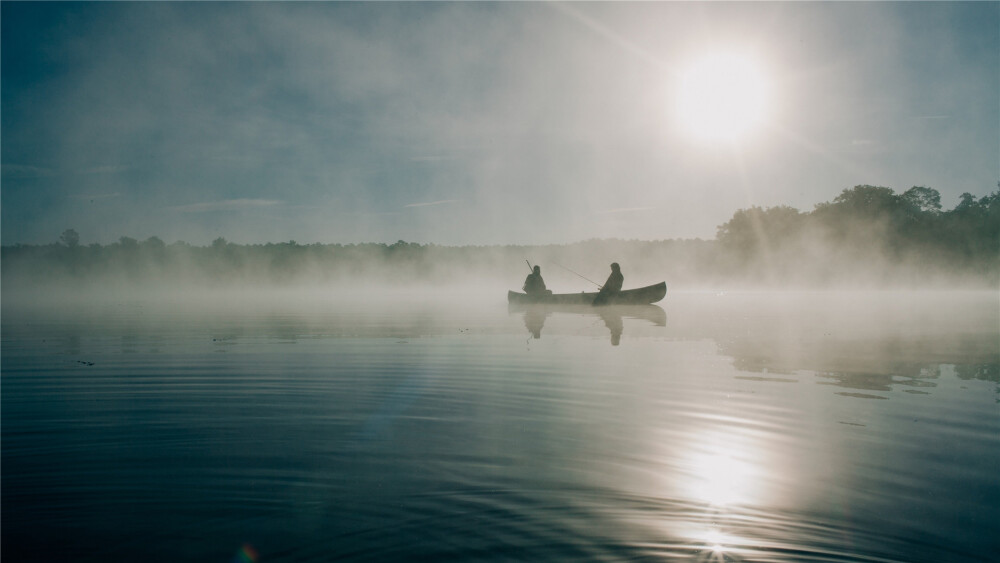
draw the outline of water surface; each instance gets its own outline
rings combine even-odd
[[[994,293],[670,294],[659,306],[616,310],[510,309],[499,295],[466,295],[457,300],[417,295],[339,299],[260,294],[188,301],[113,300],[26,306],[5,295],[2,331],[2,550],[7,561],[203,561],[427,560],[956,561],[991,560],[1000,546],[1000,393],[1000,305]]]

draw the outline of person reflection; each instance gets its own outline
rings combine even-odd
[[[524,318],[525,326],[534,339],[540,339],[541,333],[547,314],[544,310],[533,308],[529,308],[525,311]]]
[[[610,341],[613,347],[620,345],[624,327],[624,317],[646,320],[656,326],[666,326],[666,315],[664,309],[651,305],[643,307],[602,307],[596,310],[588,306],[584,308],[565,308],[564,313],[578,314],[585,318],[593,319],[595,315],[601,319],[610,333]],[[542,329],[546,320],[553,312],[552,308],[535,306],[530,306],[522,310],[525,327],[534,339],[540,339]]]
[[[614,346],[618,346],[623,332],[623,318],[620,312],[610,309],[605,308],[600,310],[600,315],[606,326],[610,330],[611,336],[611,344]]]

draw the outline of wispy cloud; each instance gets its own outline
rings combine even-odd
[[[29,178],[50,177],[55,175],[54,171],[46,168],[28,165],[14,164],[3,164],[0,171],[4,177],[19,178]]]
[[[112,193],[81,194],[77,194],[69,195],[70,199],[81,200],[88,200],[92,201],[113,198],[122,196],[120,192],[114,192]]]
[[[614,214],[624,213],[639,212],[655,210],[657,208],[648,206],[641,207],[617,208],[601,211],[599,211],[595,214],[599,215]]]
[[[189,213],[194,213],[214,211],[229,211],[252,208],[259,208],[279,205],[282,201],[259,199],[234,199],[228,200],[198,203],[180,206],[171,207],[172,210]]]
[[[453,155],[418,155],[410,158],[410,162],[423,162],[427,163],[440,162],[455,160],[457,157]]]
[[[404,205],[405,208],[409,208],[422,207],[442,205],[456,203],[461,200],[455,199],[450,199],[448,200],[442,200],[431,202],[419,203],[415,203]]]
[[[941,186],[943,201],[995,186],[997,72],[995,53],[981,45],[997,43],[995,3],[856,5],[783,3],[768,11],[723,3],[580,3],[533,5],[326,3],[186,3],[42,4],[14,2],[4,10],[8,56],[25,57],[22,67],[4,66],[4,109],[17,108],[3,123],[4,242],[46,240],[69,224],[87,230],[75,214],[85,205],[94,228],[114,234],[144,231],[183,238],[226,236],[232,240],[361,238],[446,243],[569,242],[609,234],[647,238],[715,236],[717,223],[748,203],[787,202],[801,207],[829,200],[847,186],[874,181],[897,188],[915,184]],[[675,124],[676,69],[716,48],[759,54],[775,95],[772,119],[739,150],[697,143]],[[942,141],[964,150],[942,152]],[[944,18],[964,26],[935,25]],[[801,68],[801,60],[827,62]]]
[[[95,167],[82,170],[80,173],[85,175],[108,174],[113,174],[125,171],[130,168],[126,166],[108,165]]]

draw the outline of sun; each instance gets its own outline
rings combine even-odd
[[[684,130],[697,139],[708,142],[737,142],[760,126],[767,114],[770,91],[769,85],[761,65],[750,56],[737,53],[715,53],[696,60],[683,69],[679,77],[675,103],[675,117]]]

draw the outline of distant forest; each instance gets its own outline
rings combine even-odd
[[[8,288],[99,285],[174,286],[191,284],[207,288],[349,284],[390,285],[467,283],[486,280],[518,290],[530,264],[540,264],[551,290],[574,291],[594,288],[583,276],[600,283],[606,277],[611,260],[621,263],[628,287],[665,280],[675,288],[758,286],[781,287],[903,286],[908,287],[998,287],[1000,283],[1000,190],[978,199],[966,192],[953,210],[943,210],[937,190],[916,186],[900,194],[887,187],[859,185],[806,213],[787,206],[741,209],[717,229],[716,240],[592,240],[562,245],[526,246],[444,246],[411,242],[350,244],[300,244],[294,241],[263,244],[235,244],[219,237],[209,246],[194,246],[183,242],[167,243],[155,236],[142,241],[123,236],[116,243],[81,245],[76,230],[66,229],[55,243],[44,245],[4,245],[0,254],[3,284]]]

